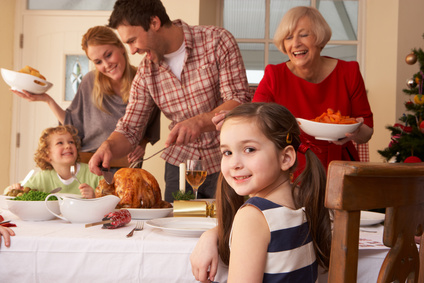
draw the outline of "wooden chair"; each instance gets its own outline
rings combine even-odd
[[[339,161],[332,161],[329,166],[325,203],[326,207],[334,210],[334,222],[328,282],[336,283],[345,282],[356,282],[357,274],[360,216],[360,210],[386,208],[386,214],[384,224],[383,243],[390,248],[380,270],[377,282],[424,282],[424,238],[423,234],[424,224],[424,163],[395,163],[371,163]],[[414,235],[421,236],[421,246],[419,254],[414,239]]]

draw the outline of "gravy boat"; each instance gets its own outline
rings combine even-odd
[[[119,197],[113,195],[109,195],[98,198],[88,199],[84,199],[67,195],[53,194],[49,194],[45,200],[46,206],[50,213],[59,218],[69,222],[76,223],[87,223],[101,221],[107,213],[113,212],[120,199]],[[61,216],[52,211],[47,205],[48,199],[53,196],[56,196],[59,202],[59,205]]]

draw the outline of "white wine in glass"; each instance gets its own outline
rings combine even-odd
[[[186,179],[193,189],[195,195],[195,199],[197,199],[197,196],[198,188],[202,185],[206,178],[207,174],[207,172],[204,165],[204,161],[200,160],[187,160],[186,163]]]

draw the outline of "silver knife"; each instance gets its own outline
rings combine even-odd
[[[101,167],[101,170],[105,180],[109,185],[113,183],[114,173],[110,171],[111,170],[103,167]]]

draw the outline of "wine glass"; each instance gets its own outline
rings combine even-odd
[[[195,197],[196,200],[197,198],[197,194],[198,188],[202,185],[206,178],[207,174],[203,160],[186,160],[186,179],[193,189]]]

